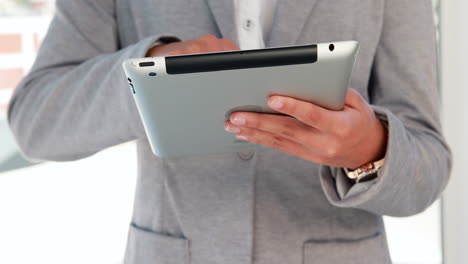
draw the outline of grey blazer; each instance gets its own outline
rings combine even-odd
[[[389,138],[385,164],[376,181],[352,185],[346,178],[342,170],[308,162],[272,149],[249,153],[240,153],[167,159],[162,160],[152,154],[123,73],[121,64],[125,59],[144,56],[150,46],[163,36],[172,36],[186,40],[209,34],[236,40],[232,0],[57,0],[57,12],[32,70],[15,91],[8,113],[9,123],[24,154],[33,159],[63,161],[83,158],[113,145],[135,140],[138,147],[138,178],[134,208],[125,260],[129,264],[276,264],[325,264],[348,263],[363,264],[390,263],[382,215],[407,216],[421,212],[437,198],[447,183],[451,162],[449,150],[441,135],[436,77],[436,52],[430,0],[283,0],[278,3],[273,29],[267,40],[267,47],[353,39],[361,42],[361,50],[351,84],[372,104],[378,116],[388,122]]]

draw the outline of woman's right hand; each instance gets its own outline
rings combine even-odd
[[[239,48],[232,40],[223,38],[224,39],[219,39],[212,35],[206,35],[199,38],[191,40],[178,42],[173,42],[168,44],[158,45],[150,49],[147,54],[147,57],[169,56],[202,53],[217,52],[239,50]]]

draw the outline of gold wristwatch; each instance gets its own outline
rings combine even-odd
[[[376,178],[377,177],[377,173],[379,170],[384,164],[384,162],[385,158],[381,158],[383,159],[377,161],[368,163],[354,170],[350,170],[346,168],[344,168],[348,178],[353,180],[357,183],[371,180]]]

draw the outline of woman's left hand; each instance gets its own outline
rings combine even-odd
[[[372,161],[376,161],[385,155],[387,140],[387,129],[376,116],[372,108],[360,95],[356,90],[350,88],[346,96],[344,109],[340,111],[328,110],[314,104],[288,97],[275,95],[270,97],[268,101],[268,106],[288,116],[270,114],[246,112],[236,112],[231,115],[230,120],[226,122],[225,128],[227,132],[235,133],[238,139],[245,140],[279,150],[306,160],[330,166],[354,169]]]

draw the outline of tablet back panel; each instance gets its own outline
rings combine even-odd
[[[267,106],[268,97],[273,94],[285,95],[311,102],[332,110],[342,109],[358,49],[358,42],[348,41],[271,49],[195,55],[133,59],[124,62],[124,68],[128,78],[129,84],[154,154],[164,158],[181,156],[246,151],[256,151],[257,145],[236,139],[234,135],[225,131],[224,126],[231,113],[239,111],[278,113]]]

